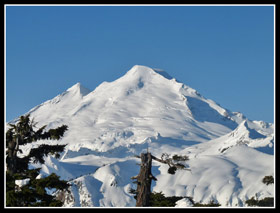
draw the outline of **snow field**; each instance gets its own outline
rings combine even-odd
[[[72,184],[71,189],[63,206],[92,207],[90,206],[115,207],[135,206],[135,200],[128,190],[133,186],[131,178],[139,173],[139,160],[132,156],[148,151],[159,158],[162,153],[185,155],[189,156],[190,160],[186,162],[191,171],[179,170],[173,175],[167,173],[168,166],[153,161],[153,175],[159,180],[152,183],[152,191],[162,192],[167,196],[191,196],[195,202],[209,203],[211,201],[219,202],[222,206],[244,206],[246,200],[256,195],[260,198],[274,196],[274,185],[266,185],[261,182],[263,177],[267,175],[274,175],[274,125],[259,121],[251,121],[242,114],[225,109],[213,101],[204,97],[195,90],[179,82],[162,70],[136,65],[122,77],[112,82],[105,82],[98,86],[94,91],[90,91],[78,83],[53,99],[45,102],[29,111],[39,127],[47,124],[47,128],[54,128],[63,124],[67,124],[69,129],[61,140],[55,143],[68,144],[58,160],[48,156],[44,165],[32,165],[32,167],[42,167],[42,175],[47,175],[54,172]],[[190,202],[186,198],[177,202],[178,207],[190,206]],[[28,152],[32,146],[37,146],[35,143],[23,147],[23,155]],[[54,143],[53,141],[39,141],[37,144],[44,143]]]

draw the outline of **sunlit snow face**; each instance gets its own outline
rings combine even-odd
[[[78,83],[53,99],[33,108],[30,113],[39,126],[48,125],[47,128],[54,128],[65,123],[69,128],[62,140],[56,143],[67,144],[66,149],[59,160],[49,156],[44,165],[32,165],[32,167],[42,167],[42,176],[54,172],[64,179],[72,181],[71,194],[65,206],[135,206],[135,200],[128,190],[133,186],[130,177],[137,175],[139,171],[138,160],[132,157],[148,150],[159,158],[163,153],[188,155],[190,159],[188,163],[191,172],[179,171],[174,176],[167,173],[166,165],[153,163],[153,173],[158,180],[152,186],[153,191],[162,192],[167,196],[189,196],[198,202],[208,202],[214,199],[224,206],[244,205],[245,200],[257,194],[264,197],[274,195],[273,187],[264,185],[260,181],[264,176],[273,174],[274,125],[248,120],[240,113],[235,113],[223,108],[211,100],[204,97],[195,90],[179,82],[162,70],[136,65],[123,76],[112,82],[105,82],[98,86],[94,91],[90,91]],[[188,200],[182,200],[176,205],[181,206],[188,205]],[[31,146],[23,148],[23,155],[29,151]],[[52,143],[52,141],[41,141],[38,143]]]

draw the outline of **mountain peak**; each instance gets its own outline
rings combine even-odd
[[[141,72],[151,70],[153,69],[149,67],[144,65],[135,65],[129,70],[132,71],[132,70],[135,71]]]
[[[238,127],[229,135],[238,135],[238,137],[240,137],[244,138],[244,136],[245,136],[252,139],[263,138],[265,138],[265,136],[261,134],[254,129],[250,128],[248,123],[247,119],[243,121],[238,125]]]
[[[82,83],[78,82],[72,86],[71,87],[66,90],[68,91],[75,91],[80,89],[81,85],[81,84]]]
[[[126,73],[134,76],[153,75],[158,74],[165,78],[169,80],[173,79],[167,72],[161,69],[157,68],[151,68],[147,66],[141,65],[135,65]]]
[[[91,92],[90,90],[83,86],[82,86],[80,82],[78,82],[71,87],[67,89],[67,92],[70,92],[75,94],[77,93],[81,95],[82,96],[84,96]]]
[[[138,155],[148,149],[155,156],[161,157],[162,153],[185,155],[189,157],[188,164],[192,171],[191,173],[182,171],[177,175],[170,176],[166,170],[165,165],[153,167],[154,173],[158,180],[153,187],[153,191],[161,191],[169,196],[178,195],[188,195],[203,203],[207,203],[214,197],[223,206],[244,206],[244,201],[258,193],[264,196],[273,195],[273,187],[265,187],[259,181],[265,176],[274,172],[273,156],[269,154],[274,147],[274,126],[248,120],[239,113],[233,113],[223,108],[210,99],[206,99],[195,90],[182,83],[178,82],[161,69],[151,68],[140,65],[135,65],[123,76],[111,82],[104,82],[91,92],[78,82],[60,95],[33,108],[29,112],[39,126],[47,124],[47,128],[51,129],[63,124],[67,125],[69,129],[59,143],[67,145],[62,157],[54,161],[50,156],[42,167],[42,174],[55,173],[72,184],[69,193],[65,194],[65,201],[64,206],[116,206],[120,207],[129,206],[135,206],[135,199],[127,191],[132,183],[130,178],[139,172],[139,168],[134,164],[140,161],[132,155]],[[28,155],[32,144],[22,148],[24,154]],[[52,144],[53,140],[48,140],[43,143]],[[40,165],[31,164],[36,168]]]

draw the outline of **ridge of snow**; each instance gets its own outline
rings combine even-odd
[[[263,135],[254,129],[249,128],[249,120],[245,120],[239,124],[234,130],[227,134],[217,138],[209,141],[206,143],[197,145],[197,146],[192,147],[187,151],[194,153],[194,147],[196,150],[195,155],[201,154],[206,155],[216,155],[226,153],[230,149],[237,146],[244,145],[253,148],[269,155],[273,155],[274,151],[274,136],[270,135],[267,136]]]
[[[260,197],[273,196],[273,186],[267,186],[261,183],[261,178],[267,175],[273,175],[274,125],[261,121],[250,121],[241,113],[231,111],[222,107],[214,101],[204,97],[196,90],[182,83],[177,81],[164,71],[156,68],[153,69],[142,65],[134,65],[124,76],[111,82],[104,82],[92,91],[84,88],[79,82],[57,96],[28,111],[40,127],[47,124],[47,128],[54,128],[63,124],[68,125],[69,129],[58,143],[67,144],[66,149],[58,160],[48,156],[44,165],[31,165],[35,167],[42,167],[42,176],[54,172],[73,184],[64,205],[69,206],[135,206],[135,200],[129,190],[133,185],[130,177],[137,175],[139,171],[138,160],[132,157],[148,150],[156,156],[160,157],[162,153],[187,155],[190,159],[187,163],[191,171],[178,171],[174,176],[167,173],[168,166],[153,162],[153,174],[159,180],[152,185],[153,190],[158,192],[162,191],[166,196],[192,196],[196,202],[207,202],[214,200],[225,206],[245,206],[244,202],[256,194]],[[36,144],[30,144],[23,147],[23,155],[29,151]],[[177,206],[189,205],[187,200],[182,200]],[[53,141],[41,141],[37,143],[53,143]]]
[[[80,82],[77,83],[71,87],[66,90],[69,92],[71,92],[75,94],[77,93],[81,95],[81,96],[85,96],[91,92],[90,90],[83,86],[82,86]]]
[[[158,74],[163,77],[169,80],[173,79],[173,77],[171,77],[168,73],[161,69],[157,68],[151,68],[146,66],[140,65],[134,65],[127,73],[127,75],[140,75],[138,76],[145,75],[155,75],[155,73]]]

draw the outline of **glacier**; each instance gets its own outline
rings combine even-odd
[[[52,99],[36,106],[27,113],[37,122],[39,126],[47,125],[47,129],[66,124],[69,128],[64,137],[59,141],[40,141],[21,147],[23,151],[22,155],[28,152],[32,147],[42,143],[52,143],[68,144],[58,160],[51,156],[46,157],[45,165],[33,164],[29,167],[41,167],[42,176],[54,172],[71,183],[70,192],[64,195],[64,207],[135,207],[135,200],[130,192],[130,188],[134,188],[131,178],[139,173],[139,160],[133,156],[149,150],[154,156],[160,157],[163,153],[185,155],[189,156],[188,167],[192,171],[178,170],[174,176],[167,172],[168,166],[153,161],[153,174],[158,180],[152,184],[152,191],[161,192],[168,196],[185,196],[192,197],[196,202],[207,203],[211,201],[219,202],[223,207],[246,206],[245,201],[254,196],[260,199],[274,196],[274,185],[266,185],[262,183],[262,177],[269,175],[274,176],[274,124],[261,121],[253,121],[248,119],[241,112],[233,112],[222,107],[214,101],[202,96],[199,92],[172,77],[165,71],[140,65],[135,65],[122,77],[112,82],[104,82],[92,91],[78,83]],[[188,206],[185,198],[180,203],[184,206]],[[16,118],[9,123],[18,122]]]

